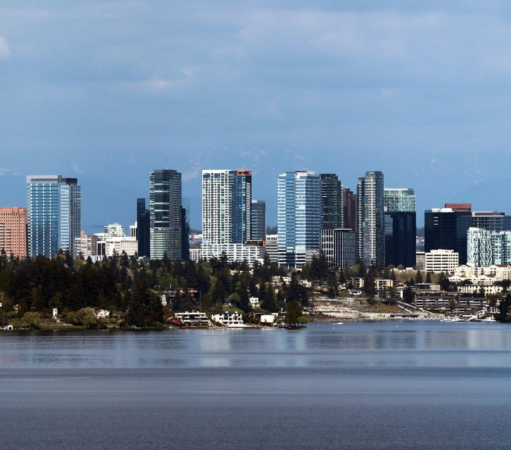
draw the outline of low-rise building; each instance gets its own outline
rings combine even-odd
[[[251,297],[249,298],[250,306],[254,309],[259,309],[260,307],[260,302],[258,297]]]
[[[211,316],[212,322],[216,322],[228,327],[238,328],[239,327],[244,327],[246,326],[243,321],[241,313],[235,312],[226,312],[221,314],[214,314]]]
[[[209,326],[209,320],[204,312],[199,312],[193,311],[191,312],[180,312],[174,313],[176,319],[180,321],[183,325],[188,326]]]
[[[439,249],[435,249],[425,253],[425,268],[426,272],[437,273],[453,273],[459,264],[459,254],[452,250]]]
[[[276,234],[272,235],[266,235],[265,251],[269,258],[272,264],[277,264],[278,262],[278,236],[279,235]]]

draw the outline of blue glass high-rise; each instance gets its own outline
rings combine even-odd
[[[81,222],[81,190],[76,178],[69,178],[58,175],[27,176],[28,238],[29,256],[34,257],[40,255],[51,257],[60,251],[68,251],[73,255],[74,239],[80,236]]]
[[[306,263],[310,262],[313,256],[319,254],[321,246],[321,181],[319,175],[309,171],[285,172],[279,175],[278,184],[278,258],[279,266],[289,268],[300,268]]]

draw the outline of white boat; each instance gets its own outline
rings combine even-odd
[[[489,316],[481,320],[481,322],[496,322],[496,321],[493,315],[491,316]]]
[[[441,318],[441,322],[459,322],[461,321],[459,317],[457,316],[447,316],[442,319]]]
[[[335,324],[339,325],[342,325],[344,323],[342,322],[339,322]]]

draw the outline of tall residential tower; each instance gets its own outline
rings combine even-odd
[[[257,259],[262,259],[262,247],[255,245],[250,245],[252,223],[251,219],[252,203],[252,172],[248,170],[202,170],[202,231],[203,237],[201,251],[202,259],[220,258],[224,254],[231,261],[247,261],[250,265]]]
[[[358,257],[367,265],[375,264],[376,266],[385,267],[385,231],[384,208],[384,176],[382,172],[378,171],[367,171],[364,177],[360,177],[357,185],[358,215],[358,240],[357,244],[358,250]]]
[[[319,254],[321,247],[321,181],[319,175],[309,171],[297,171],[293,172],[280,173],[278,181],[278,260],[279,266],[287,268],[300,268],[306,263],[311,261],[313,256]]]

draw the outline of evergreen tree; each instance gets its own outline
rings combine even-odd
[[[416,277],[416,282],[419,284],[423,283],[423,278],[422,274],[420,270],[417,270]]]

